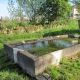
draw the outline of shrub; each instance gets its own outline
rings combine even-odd
[[[18,23],[19,25],[20,26],[25,27],[29,26],[28,22],[24,21]]]
[[[19,25],[15,22],[7,22],[9,23],[5,23],[3,26],[3,30],[5,28],[14,28],[18,26]]]

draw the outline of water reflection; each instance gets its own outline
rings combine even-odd
[[[72,46],[74,44],[72,44],[68,42],[66,42],[62,40],[50,40],[48,41],[38,42],[34,44],[28,44],[17,46],[17,48],[27,50],[31,50],[35,47],[40,48],[38,47],[42,48],[47,47],[51,47],[53,44],[53,47],[57,46],[58,47],[59,46],[60,48],[60,46],[65,48],[68,47]]]
[[[18,46],[16,46],[17,48],[26,50],[33,54],[34,53],[40,54],[41,56],[41,53],[47,53],[57,50],[61,49],[75,45],[73,44],[72,43],[72,39],[71,41],[69,40],[60,39],[58,40],[52,40],[46,41],[48,40],[44,41],[35,43],[22,45]]]
[[[22,46],[17,46],[17,48],[22,49]]]
[[[58,46],[60,46],[69,47],[73,45],[72,43],[71,45],[71,43],[60,40],[54,40],[53,42]]]
[[[45,46],[48,46],[49,45],[48,41],[44,41]]]
[[[38,42],[34,45],[36,45],[36,47],[43,47],[44,42],[43,44],[43,42]]]
[[[25,44],[24,47],[25,50],[32,50],[32,45],[30,44]]]

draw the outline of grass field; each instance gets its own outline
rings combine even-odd
[[[60,28],[52,27],[54,28],[47,28],[38,32],[33,33],[29,33],[19,34],[21,33],[17,34],[19,33],[15,34],[15,33],[10,35],[4,34],[0,34],[0,80],[34,80],[36,79],[32,78],[27,74],[26,73],[25,71],[21,69],[18,65],[14,64],[14,63],[7,55],[4,51],[4,46],[3,48],[4,43],[13,42],[15,42],[25,40],[37,39],[40,38],[52,36],[66,34],[74,34],[79,35],[78,26],[77,21],[73,20],[66,26],[64,26]],[[76,58],[68,60],[64,59],[62,60],[59,67],[54,67],[52,66],[48,69],[45,71],[48,72],[50,74],[53,79],[54,80],[79,80],[80,78],[80,56],[79,56]]]

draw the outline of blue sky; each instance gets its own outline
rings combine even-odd
[[[3,17],[8,16],[9,16],[9,14],[7,8],[8,4],[8,0],[0,0],[0,17],[3,16]]]

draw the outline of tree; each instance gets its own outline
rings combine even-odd
[[[24,15],[25,17],[23,9],[19,6],[16,8],[16,10],[15,14],[16,12],[15,17],[18,17],[21,23],[21,20],[22,22]]]
[[[40,7],[44,0],[17,0],[17,2],[22,9],[23,7],[23,9],[25,13],[29,19],[30,21],[35,22],[36,20],[36,10]]]
[[[19,20],[21,21],[24,16],[23,14],[23,10],[16,2],[16,0],[8,0],[8,11],[10,15],[12,21],[13,20],[17,18],[21,19]]]
[[[15,10],[15,6],[14,8],[15,2],[14,0],[8,0],[8,11],[10,15],[10,18],[13,19],[14,18]]]
[[[48,23],[50,23],[58,18],[64,18],[68,17],[71,10],[71,8],[69,4],[68,5],[68,0],[46,0],[42,5],[38,11],[40,16],[41,14],[43,17],[43,21],[48,20]]]

